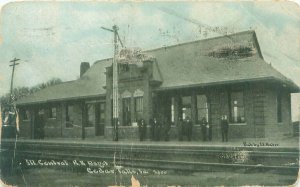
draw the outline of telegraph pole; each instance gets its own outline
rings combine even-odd
[[[10,91],[10,101],[9,99],[10,103],[12,103],[13,97],[12,99],[13,95],[13,82],[14,76],[15,66],[19,65],[19,63],[15,63],[21,59],[14,58],[14,59],[10,61],[12,64],[8,66],[12,66],[13,67],[12,72],[11,80]]]
[[[113,71],[113,117],[112,121],[113,125],[113,139],[114,141],[118,141],[118,132],[119,118],[119,114],[118,110],[119,110],[118,91],[118,64],[117,59],[119,51],[118,46],[118,42],[119,40],[122,47],[123,45],[118,34],[118,28],[115,24],[112,28],[113,29],[104,28],[106,27],[100,27],[103,29],[114,33],[114,56],[112,65]]]

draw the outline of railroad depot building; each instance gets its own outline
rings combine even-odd
[[[227,115],[229,119],[229,138],[257,138],[283,136],[292,133],[291,114],[291,93],[299,92],[299,87],[275,69],[269,64],[265,62],[254,31],[246,31],[230,35],[196,41],[144,51],[150,57],[138,63],[119,64],[119,139],[138,139],[138,131],[137,120],[144,119],[148,125],[147,138],[149,138],[150,120],[156,116],[163,126],[167,123],[171,124],[170,136],[171,140],[177,139],[178,133],[176,126],[179,117],[184,119],[190,117],[193,123],[193,141],[202,139],[200,121],[204,116],[212,126],[212,139],[220,139],[221,134],[220,121],[221,115]],[[100,136],[112,141],[112,59],[97,60],[90,68],[89,63],[82,63],[80,69],[80,78],[76,80],[62,83],[48,87],[18,101],[17,105],[20,111],[20,136],[28,139],[37,138],[89,138]]]

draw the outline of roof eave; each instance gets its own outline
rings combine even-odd
[[[70,101],[74,100],[89,99],[99,97],[104,97],[107,95],[105,94],[95,94],[97,95],[81,96],[65,98],[52,99],[40,101],[25,102],[19,103],[17,101],[16,105],[19,106],[30,105],[43,104],[53,102]]]
[[[281,83],[282,85],[283,83],[283,87],[285,87],[289,89],[291,93],[300,93],[300,87],[292,81],[290,80],[284,80],[278,79],[274,78]]]
[[[184,85],[175,86],[165,87],[159,87],[154,90],[155,91],[163,91],[180,89],[185,88],[201,87],[214,86],[219,86],[229,84],[241,83],[248,82],[270,81],[274,81],[283,83],[284,84],[290,88],[291,92],[295,92],[293,91],[299,92],[300,90],[300,89],[296,84],[291,81],[286,81],[276,78],[272,76],[268,76],[270,77],[260,77],[256,78],[246,79],[230,80],[213,82],[203,83]]]

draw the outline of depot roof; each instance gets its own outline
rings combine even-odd
[[[298,92],[299,88],[294,82],[287,78],[269,64],[264,61],[258,42],[256,35],[254,31],[245,31],[240,33],[190,42],[144,51],[145,53],[154,57],[155,61],[153,79],[160,80],[161,84],[156,90],[161,90],[203,85],[222,84],[237,82],[265,80],[273,80],[284,84],[292,90]],[[27,97],[21,99],[16,103],[20,105],[25,104],[45,102],[92,97],[105,96],[106,90],[103,88],[106,84],[106,77],[105,72],[106,68],[112,64],[112,58],[96,61],[86,73],[82,77],[77,80],[66,82],[43,89]]]

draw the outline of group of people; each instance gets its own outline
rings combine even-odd
[[[178,122],[178,135],[179,141],[182,141],[184,136],[186,136],[189,142],[190,140],[191,142],[193,124],[192,123],[189,117],[185,117],[187,118],[185,120],[181,120],[183,119],[179,117]],[[211,141],[212,139],[212,126],[207,120],[204,116],[201,121],[201,128],[202,140],[205,141]],[[229,125],[228,120],[226,115],[222,115],[220,121],[222,138],[222,142],[226,141],[227,143],[228,139],[228,133]]]
[[[169,135],[171,127],[171,124],[166,120],[162,123],[155,117],[151,120],[150,121],[150,139],[153,141],[158,141],[162,140],[167,141],[169,140]],[[138,122],[139,137],[140,141],[144,141],[146,139],[147,131],[147,125],[144,119],[140,119]]]
[[[149,135],[151,140],[154,141],[158,141],[163,140],[168,141],[170,136],[171,123],[166,120],[162,123],[156,118],[154,117],[150,122],[150,131]],[[186,137],[188,141],[192,141],[193,124],[189,116],[186,116],[184,120],[180,117],[178,118],[177,127],[178,137],[179,141],[181,141]],[[212,126],[207,120],[204,116],[201,121],[201,128],[202,140],[205,141],[211,141],[212,139]],[[222,139],[222,142],[227,142],[228,140],[228,133],[229,125],[228,120],[226,115],[222,115],[221,118],[220,123]],[[147,131],[147,125],[144,119],[142,119],[138,121],[138,123],[139,137],[140,141],[144,141],[146,139]]]

